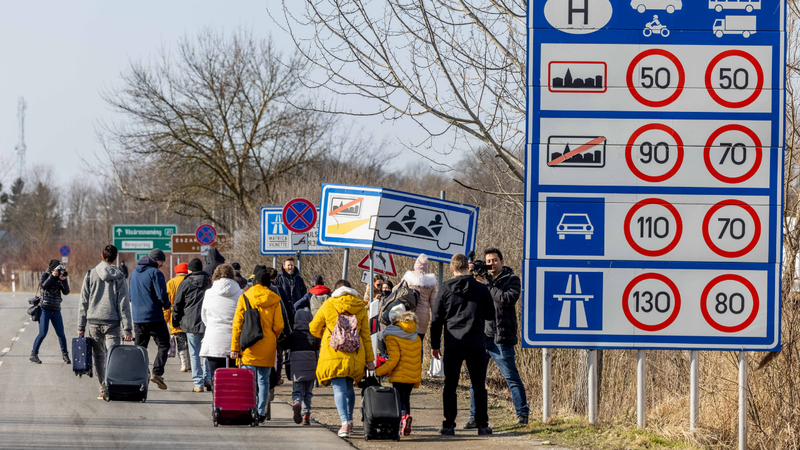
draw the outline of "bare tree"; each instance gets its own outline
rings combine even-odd
[[[449,143],[442,153],[471,146],[490,149],[498,164],[491,161],[485,167],[493,172],[492,189],[479,188],[464,182],[467,187],[508,195],[519,205],[523,200],[518,191],[509,190],[509,182],[516,188],[524,178],[525,98],[526,2],[522,0],[388,0],[377,2],[358,0],[308,0],[301,2],[283,1],[283,26],[290,33],[302,55],[319,70],[304,80],[310,86],[325,89],[338,96],[351,96],[362,100],[357,111],[325,110],[358,115],[381,115],[390,121],[403,117],[416,121],[426,133],[424,142],[406,143],[411,150],[422,145],[437,146],[439,138]]]
[[[325,140],[337,121],[336,117],[300,109],[311,102],[298,80],[305,74],[304,62],[297,56],[285,57],[269,39],[256,38],[249,32],[241,31],[227,36],[206,29],[195,39],[185,37],[179,41],[175,54],[164,48],[155,62],[134,62],[122,76],[122,86],[104,91],[103,98],[126,121],[101,125],[100,136],[107,153],[107,161],[91,164],[94,170],[108,176],[127,197],[141,201],[162,204],[182,215],[210,220],[227,231],[236,225],[230,221],[238,217],[245,219],[257,209],[256,197],[270,197],[272,180],[301,166],[325,150]]]

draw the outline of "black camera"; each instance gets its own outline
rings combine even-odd
[[[473,275],[485,278],[488,278],[489,274],[488,273],[489,267],[484,260],[478,260],[474,259],[475,257],[475,251],[471,251],[468,256],[470,262],[473,266],[472,271]]]
[[[63,265],[58,265],[56,268],[59,277],[63,276],[66,277],[68,276],[68,272],[64,267]]]

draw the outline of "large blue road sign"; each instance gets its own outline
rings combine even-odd
[[[718,0],[528,0],[527,133],[523,345],[535,347],[640,348],[772,350],[780,346],[780,324],[785,78],[785,2]]]
[[[260,254],[265,255],[290,255],[295,253],[292,240],[298,241],[303,233],[296,234],[289,229],[284,222],[283,215],[284,207],[261,207]],[[302,250],[302,254],[311,255],[327,254],[331,252],[329,249],[318,244],[318,225],[316,224],[305,234],[308,247],[306,250]],[[318,214],[320,208],[316,208]]]

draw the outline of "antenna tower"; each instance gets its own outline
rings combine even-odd
[[[23,97],[20,97],[18,101],[18,115],[17,113],[19,124],[19,142],[15,149],[17,151],[18,161],[18,177],[22,178],[25,172],[26,154],[26,149],[24,129],[25,113],[27,105]]]

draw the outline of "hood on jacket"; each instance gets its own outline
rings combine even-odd
[[[213,282],[212,286],[206,293],[229,298],[234,298],[234,300],[238,300],[239,295],[241,295],[242,291],[238,284],[235,280],[227,278],[222,278]]]
[[[323,285],[317,285],[308,290],[310,291],[309,292],[314,295],[325,295],[330,293],[331,291],[329,288]]]
[[[350,314],[355,314],[366,307],[365,306],[364,300],[360,297],[358,292],[354,289],[343,286],[332,292],[331,297],[325,302],[330,302],[339,313],[346,312]]]
[[[208,274],[201,270],[187,275],[181,283],[187,283],[191,285],[196,288],[202,289],[207,285],[208,281]]]
[[[212,247],[209,250],[208,254],[205,259],[205,264],[207,265],[212,262],[216,262],[221,264],[225,263],[225,259],[220,253],[217,249]]]
[[[148,267],[153,267],[158,268],[158,262],[147,256],[142,257],[137,263],[136,271],[142,272]]]
[[[403,339],[414,341],[417,339],[417,333],[418,329],[417,318],[414,312],[405,312],[395,317],[392,321],[393,324],[387,327],[382,333],[382,338],[388,335],[393,335]]]
[[[308,331],[310,322],[313,320],[313,314],[309,310],[301,309],[296,312],[295,316],[294,329],[302,331]]]
[[[462,275],[449,281],[453,293],[454,293],[460,296],[465,297],[469,291],[469,285],[473,275]]]
[[[419,273],[412,271],[407,271],[403,277],[403,281],[406,281],[409,285],[413,286],[417,286],[429,288],[437,285],[437,280],[435,275],[427,273]]]
[[[260,285],[253,285],[245,294],[252,308],[266,308],[272,306],[281,302],[281,297],[267,287]]]
[[[94,268],[98,276],[102,281],[107,282],[117,279],[124,278],[124,273],[119,269],[115,266],[111,265],[104,261],[102,261]]]

